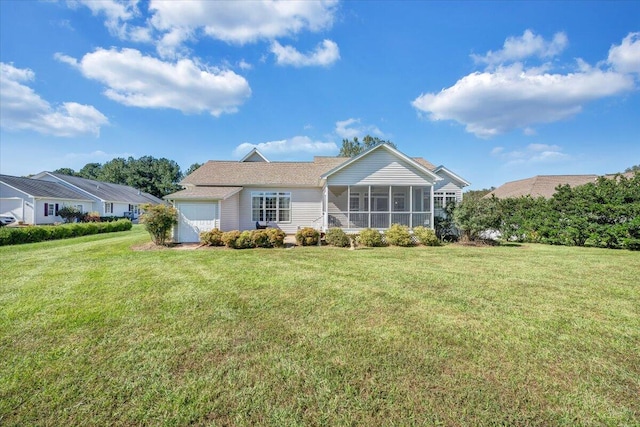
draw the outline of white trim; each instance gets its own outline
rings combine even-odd
[[[244,162],[253,155],[255,154],[257,155],[265,161],[265,162],[270,163],[270,162],[258,149],[254,147],[249,153],[242,158],[239,162]]]
[[[445,173],[457,181],[464,186],[468,186],[472,184],[461,177],[452,172],[442,165],[439,165],[433,172],[437,173],[441,171]]]
[[[336,173],[378,149],[385,149],[393,155],[400,158],[419,170],[431,178],[435,181],[441,181],[443,178],[439,176],[403,153],[386,144],[379,144],[350,159],[333,169],[327,172],[321,176],[321,179],[326,179],[330,176]]]

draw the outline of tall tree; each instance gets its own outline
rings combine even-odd
[[[198,163],[193,163],[184,173],[184,175],[185,177],[189,175],[195,171],[195,170],[199,168],[204,164]]]
[[[369,149],[375,146],[382,144],[388,144],[394,148],[396,148],[395,144],[390,141],[384,140],[377,137],[373,137],[367,134],[360,142],[357,137],[354,137],[353,140],[343,139],[341,148],[339,154],[340,157],[352,157],[356,156]]]
[[[640,171],[640,164],[638,165],[634,165],[625,169],[625,173],[630,172]]]
[[[89,179],[99,180],[101,175],[102,165],[99,163],[88,163],[78,172],[78,176]]]
[[[55,170],[54,169],[53,173],[61,174],[71,176],[78,176],[78,175],[73,169],[69,168],[60,168]]]

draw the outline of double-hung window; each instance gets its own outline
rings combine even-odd
[[[113,203],[111,202],[105,202],[104,207],[105,214],[113,214]]]
[[[434,195],[434,206],[436,209],[440,209],[444,208],[444,193],[440,192],[435,192]]]
[[[251,192],[252,207],[252,221],[281,222],[291,222],[291,192]]]

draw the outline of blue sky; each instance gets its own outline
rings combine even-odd
[[[610,174],[640,163],[640,2],[509,2],[331,1],[317,2],[185,1],[33,1],[1,0],[0,5],[0,58],[2,65],[0,100],[0,173],[20,176],[68,166],[77,170],[89,162],[103,163],[113,158],[148,155],[175,160],[184,170],[197,161],[238,159],[255,146],[270,160],[311,160],[314,155],[337,155],[342,139],[369,134],[393,141],[402,152],[444,165],[471,182],[474,190],[540,174]]]

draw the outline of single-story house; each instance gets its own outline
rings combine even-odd
[[[50,224],[63,221],[57,214],[59,209],[64,206],[73,206],[83,212],[98,212],[100,216],[127,216],[133,219],[137,218],[140,211],[140,205],[165,203],[162,199],[128,186],[103,182],[77,177],[48,172],[42,172],[30,178],[0,175],[0,214],[4,215],[9,214],[25,224]]]
[[[58,209],[64,206],[72,206],[86,212],[91,208],[93,201],[87,196],[79,192],[56,183],[28,178],[0,175],[0,215],[11,215],[18,221],[28,224],[51,224],[55,222],[61,222],[62,218],[58,216]]]
[[[174,229],[174,240],[178,242],[198,242],[200,232],[218,228],[223,231],[252,229],[265,225],[279,228],[292,235],[301,227],[312,227],[322,231],[332,227],[339,227],[352,233],[365,228],[388,229],[391,224],[398,223],[411,227],[420,226],[434,227],[434,216],[441,215],[446,204],[462,201],[462,189],[470,183],[443,166],[437,167],[424,159],[409,157],[387,144],[380,144],[352,158],[340,157],[315,157],[311,162],[271,162],[255,148],[240,161],[209,161],[181,181],[184,190],[165,196],[179,211],[179,223]]]
[[[526,196],[530,196],[534,198],[541,197],[549,199],[554,195],[558,186],[563,185],[567,185],[574,187],[591,183],[595,183],[599,176],[595,174],[588,174],[584,175],[539,175],[524,179],[508,182],[493,190],[483,197],[489,198],[493,196],[500,198],[516,198]],[[630,179],[633,175],[631,171],[620,175]],[[613,178],[618,175],[603,175],[607,178]]]

